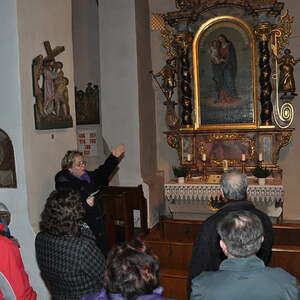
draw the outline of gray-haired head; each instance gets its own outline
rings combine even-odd
[[[231,201],[246,200],[248,183],[247,176],[237,169],[230,169],[222,175],[220,183],[224,196],[227,201]]]
[[[251,255],[255,255],[259,250],[263,241],[263,227],[261,222],[259,218],[254,214],[249,211],[242,211],[230,212],[222,218],[218,224],[217,229],[219,235],[221,239],[225,244],[227,248],[228,254],[229,254],[235,257],[247,257]]]
[[[0,212],[10,214],[10,212],[6,205],[4,203],[0,202]]]

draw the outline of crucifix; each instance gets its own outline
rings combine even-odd
[[[46,50],[47,56],[45,59],[46,60],[48,59],[55,60],[55,57],[61,53],[65,50],[65,47],[63,46],[57,46],[53,49],[52,49],[49,41],[45,41],[44,44]]]

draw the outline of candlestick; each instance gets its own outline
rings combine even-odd
[[[206,182],[207,178],[206,171],[206,155],[205,158],[204,156],[205,160],[203,160],[203,179],[202,177],[203,182]],[[203,155],[205,155],[204,153]]]
[[[187,154],[187,160],[189,163],[192,159],[192,156],[189,152],[189,154]]]
[[[202,161],[205,162],[206,160],[206,154],[204,152],[202,155]]]
[[[245,161],[242,161],[242,173],[245,173]]]
[[[259,159],[258,159],[260,162],[264,160],[263,159],[262,153],[259,153]]]
[[[245,154],[242,154],[242,160],[241,158],[242,162],[244,162],[246,161],[246,157]]]

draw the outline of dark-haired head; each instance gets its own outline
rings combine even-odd
[[[143,295],[152,294],[153,290],[159,286],[159,263],[157,259],[146,246],[144,243],[138,240],[134,240],[132,241],[116,247],[109,253],[107,261],[107,269],[105,275],[104,284],[108,297],[111,294],[121,294],[126,299],[131,300]]]
[[[62,236],[68,235],[77,236],[80,232],[80,224],[83,219],[84,215],[84,210],[81,203],[81,198],[79,193],[67,191],[52,191],[47,200],[43,211],[41,215],[41,219],[40,226],[41,231],[47,232],[51,234]]]
[[[227,44],[228,43],[230,42],[227,37],[223,34],[220,34],[218,37],[218,39],[222,44],[224,40]]]

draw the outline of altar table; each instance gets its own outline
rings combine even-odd
[[[175,182],[171,182],[164,185],[164,193],[166,202],[167,212],[176,219],[198,219],[203,220],[215,212],[209,208],[209,199],[218,199],[221,195],[221,189],[219,184],[201,184],[189,183],[179,184]],[[274,223],[279,222],[282,216],[283,207],[284,191],[282,185],[268,184],[264,185],[252,184],[248,186],[247,194],[248,200],[253,202],[256,207],[264,212],[271,217],[271,219]]]

